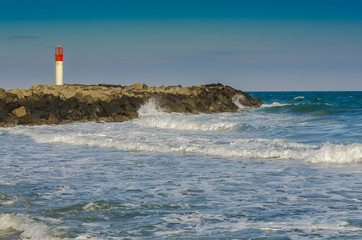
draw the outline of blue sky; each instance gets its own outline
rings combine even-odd
[[[0,87],[5,89],[18,88],[27,88],[36,84],[54,84],[55,80],[54,48],[59,44],[64,47],[64,83],[98,84],[102,83],[128,85],[139,82],[152,86],[169,85],[181,85],[185,86],[219,82],[245,91],[324,90],[362,90],[362,1],[354,0],[307,0],[299,1],[273,0],[255,0],[251,1],[235,0],[173,0],[144,0],[62,1],[57,4],[53,1],[36,1],[15,0],[2,3],[0,10]]]

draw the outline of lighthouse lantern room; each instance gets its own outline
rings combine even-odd
[[[56,67],[55,71],[56,79],[56,85],[63,85],[63,47],[59,47],[61,46],[59,44],[57,48],[55,48],[55,55]]]

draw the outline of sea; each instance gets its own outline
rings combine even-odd
[[[114,123],[94,122],[59,125],[23,126],[0,128],[0,239],[240,239],[362,239],[362,92],[249,92],[251,96],[262,100],[265,104],[260,107],[243,107],[238,101],[239,111],[230,113],[200,114],[167,113],[151,99],[139,109],[139,118],[131,121]]]

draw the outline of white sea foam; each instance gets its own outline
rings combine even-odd
[[[274,231],[282,231],[293,232],[297,231],[310,232],[318,232],[329,231],[332,236],[334,232],[358,232],[362,230],[360,227],[352,226],[346,222],[342,221],[338,222],[330,221],[327,219],[314,218],[302,219],[293,219],[293,221],[271,222],[266,221],[254,222],[249,221],[245,218],[239,217],[234,217],[228,218],[223,215],[212,215],[199,213],[180,214],[172,214],[162,217],[163,223],[155,226],[158,229],[154,232],[156,236],[170,236],[190,233],[197,234],[202,234],[206,232],[219,232],[221,228],[223,232],[235,232],[247,229],[253,229],[267,232]],[[172,230],[167,230],[167,224],[171,224],[175,226],[180,225],[180,228]]]
[[[322,238],[357,238],[362,231],[357,210],[361,203],[358,190],[361,160],[361,147],[357,130],[359,125],[348,128],[349,122],[336,124],[334,117],[324,116],[320,123],[319,117],[298,115],[250,109],[239,113],[187,115],[166,113],[154,106],[144,109],[140,119],[126,122],[101,124],[93,123],[47,126],[3,128],[3,147],[1,147],[0,208],[9,213],[14,209],[18,212],[37,212],[30,215],[0,213],[0,238],[45,239],[71,237],[79,240],[97,237],[105,239],[136,239],[146,235],[158,239],[197,238],[202,239],[212,236],[224,238],[246,234],[251,238],[261,236],[268,238],[279,236],[294,239],[318,236]],[[209,125],[219,123],[248,123],[248,128],[242,131],[221,131],[201,130],[198,124]],[[152,127],[146,122],[153,119],[165,120],[182,125],[191,122],[193,129],[160,126]],[[49,211],[43,219],[40,206],[48,206]],[[311,203],[314,210],[326,214],[309,214]],[[350,164],[350,166],[329,167],[337,164]],[[13,187],[26,189],[19,194]],[[324,143],[327,138],[333,143]],[[310,121],[310,125],[300,124]],[[74,207],[82,212],[74,211]]]
[[[92,202],[91,202],[89,203],[84,206],[83,205],[83,210],[88,212],[90,211],[94,211],[102,209],[100,208],[102,207]]]
[[[30,127],[21,127],[9,128],[9,132],[16,134],[23,134],[29,136],[39,143],[58,143],[76,145],[82,145],[116,149],[124,151],[138,151],[160,153],[189,154],[202,154],[208,156],[256,159],[305,160],[312,163],[347,164],[362,162],[362,144],[357,143],[345,145],[327,143],[321,146],[291,142],[281,139],[270,139],[252,138],[248,139],[238,138],[231,138],[226,134],[217,134],[211,139],[202,137],[183,135],[167,132],[144,131],[143,127],[153,126],[146,120],[142,119],[135,123],[142,127],[141,129],[129,128],[123,128],[119,129],[119,124],[104,124],[104,125],[93,123],[68,125],[60,131],[54,126]],[[206,123],[197,127],[191,124],[193,128],[198,130],[207,129],[210,131],[212,124]],[[186,126],[178,128],[175,124],[174,129],[188,130]],[[162,123],[163,128],[166,128],[167,123]]]
[[[147,116],[164,115],[165,113],[162,108],[158,105],[155,99],[149,99],[146,103],[141,106],[138,111],[139,116],[142,117]]]
[[[0,180],[0,185],[6,185],[7,186],[14,185],[17,183],[14,181],[8,181]]]
[[[22,239],[37,240],[42,239],[53,240],[66,239],[70,238],[57,237],[63,233],[67,233],[63,231],[69,228],[65,227],[57,227],[51,228],[45,224],[39,221],[34,220],[30,216],[23,214],[0,214],[0,232],[3,231],[7,233],[10,232],[18,233]],[[86,239],[98,240],[100,238],[96,238],[90,235],[81,235],[75,238],[75,239],[79,240]],[[62,221],[55,219],[47,219],[49,218],[43,220],[47,222],[58,223]]]
[[[92,236],[92,234],[84,234],[86,235],[82,235],[75,238],[75,240],[102,240],[99,238],[95,238],[97,237]],[[128,239],[126,238],[116,238],[119,239]],[[115,237],[114,239],[116,239]]]
[[[236,94],[238,95],[233,96],[232,101],[238,108],[240,110],[242,110],[246,108],[247,107],[243,105],[239,102],[243,102],[247,101],[247,100],[244,95],[240,94]]]
[[[273,117],[263,118],[262,124],[251,117],[251,121],[239,113],[232,118],[225,118],[221,115],[190,115],[178,113],[165,113],[154,100],[150,100],[139,109],[140,118],[132,121],[120,123],[96,124],[98,123],[71,124],[60,126],[47,126],[25,127],[21,126],[5,129],[5,133],[26,135],[40,143],[55,143],[91,146],[116,149],[124,151],[138,151],[156,153],[191,154],[201,154],[207,156],[255,159],[303,160],[313,163],[346,164],[362,163],[362,145],[358,143],[344,145],[327,143],[319,145],[304,144],[280,139],[255,138],[255,134],[250,137],[244,137],[244,131],[238,131],[243,127],[248,130],[262,129],[270,126],[274,127],[287,119],[285,117],[276,121]],[[275,102],[269,106],[279,106],[286,105]],[[250,125],[239,121],[249,121]],[[157,131],[161,128],[165,131]],[[176,132],[167,130],[178,130]],[[266,125],[267,120],[270,124]]]
[[[261,107],[265,108],[270,107],[279,107],[288,105],[290,104],[283,104],[278,102],[274,102],[271,104],[263,104]]]
[[[272,231],[285,231],[292,232],[296,231],[313,232],[321,232],[326,230],[330,231],[343,232],[347,231],[350,232],[358,232],[362,230],[360,227],[350,225],[346,222],[337,222],[329,221],[329,219],[312,218],[304,219],[295,219],[291,222],[288,221],[284,222],[270,222],[266,221],[258,222],[253,222],[249,221],[245,218],[239,217],[233,217],[229,218],[224,215],[217,215],[205,214],[197,212],[184,214],[171,214],[161,218],[164,222],[156,226],[158,228],[155,232],[155,236],[171,236],[189,233],[201,234],[205,232],[210,232],[214,231],[217,232],[221,229],[225,232],[235,232],[247,229],[253,229],[267,232]],[[175,226],[180,225],[180,229],[167,230],[167,224],[171,224]]]
[[[19,232],[22,239],[59,239],[49,234],[50,230],[45,224],[36,221],[32,219],[28,216],[23,214],[1,214],[0,217],[0,230],[4,231],[9,230],[13,230]]]
[[[306,97],[302,96],[298,96],[293,99],[297,100],[300,99],[304,99]]]
[[[6,193],[0,193],[0,205],[12,205],[14,204],[19,200],[18,197],[15,197],[10,195]]]
[[[362,228],[349,225],[347,222],[331,222],[327,219],[321,219],[317,220],[317,219],[310,218],[309,221],[305,220],[296,220],[292,222],[276,222],[278,223],[270,222],[264,223],[264,227],[258,226],[252,228],[264,231],[286,231],[290,232],[293,231],[316,232],[328,230],[329,231],[343,232],[346,231],[350,232],[357,231],[361,231]]]
[[[183,114],[170,114],[164,113],[166,114],[145,117],[132,121],[136,124],[141,127],[151,128],[170,129],[178,130],[195,131],[230,131],[235,130],[241,127],[241,124],[237,123],[233,123],[224,121],[212,122],[201,122],[194,119],[189,118]]]
[[[151,99],[141,107],[138,111],[138,115],[142,118],[134,120],[132,122],[141,127],[149,128],[170,129],[178,130],[197,131],[231,131],[237,129],[241,127],[241,123],[235,123],[223,121],[214,121],[202,122],[189,115],[180,113],[167,113],[163,111],[161,107],[159,107],[155,100]]]
[[[226,219],[226,216],[221,214],[217,215],[200,213],[198,212],[192,212],[194,213],[180,214],[170,214],[165,216],[161,218],[163,223],[154,226],[158,229],[154,232],[156,236],[166,236],[179,235],[187,233],[194,232],[200,233],[209,231],[210,230],[216,230],[222,228],[232,230],[233,227],[232,224],[225,224],[225,228],[223,227],[223,223]],[[183,227],[180,229],[166,230],[169,223],[176,226],[179,225]]]
[[[340,164],[351,163],[362,163],[362,144],[356,143],[351,144],[347,145],[341,144],[336,144],[326,143],[319,149],[315,151],[315,154],[312,154],[307,160],[313,163],[336,163]]]

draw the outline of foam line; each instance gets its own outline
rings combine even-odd
[[[338,144],[326,143],[319,146],[286,141],[282,139],[261,139],[257,138],[245,139],[230,139],[228,134],[217,134],[211,139],[202,136],[174,135],[168,131],[155,133],[154,130],[146,131],[142,128],[137,130],[133,127],[129,129],[125,128],[120,128],[120,123],[116,124],[107,124],[101,125],[94,123],[89,123],[85,124],[68,125],[66,130],[58,131],[54,126],[36,127],[19,127],[8,129],[12,134],[23,134],[28,136],[40,143],[58,143],[74,145],[94,146],[104,148],[110,148],[125,151],[140,151],[154,153],[197,154],[201,154],[209,156],[228,157],[255,159],[277,159],[304,160],[313,163],[345,164],[362,162],[362,144],[358,143],[346,144],[348,145]]]

